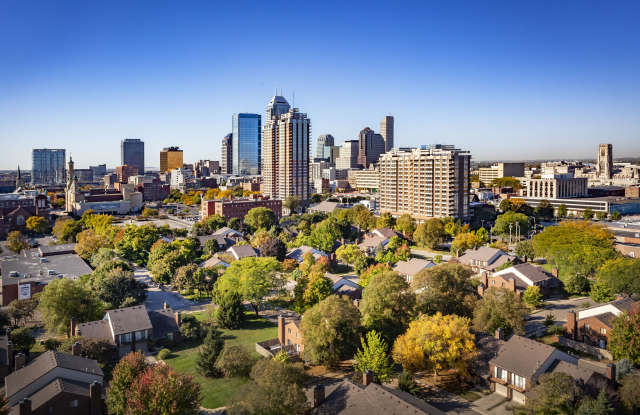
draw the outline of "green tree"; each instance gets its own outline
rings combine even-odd
[[[147,368],[148,364],[144,355],[142,352],[132,352],[122,358],[114,368],[112,374],[112,379],[107,390],[106,401],[109,415],[123,415],[127,414],[127,409],[129,405],[127,394],[136,378]]]
[[[535,257],[535,253],[534,251],[532,242],[529,240],[525,240],[518,243],[515,248],[515,252],[518,257],[523,258],[525,262]]]
[[[290,196],[285,199],[285,200],[283,204],[285,207],[289,209],[291,213],[295,212],[299,209],[301,205],[301,201],[299,197],[294,196]]]
[[[237,329],[241,327],[245,319],[245,309],[242,303],[242,300],[239,293],[234,292],[222,296],[218,300],[218,307],[215,312],[214,316],[217,323],[220,326],[227,329]]]
[[[341,238],[342,234],[339,226],[336,220],[332,218],[328,218],[317,224],[313,225],[310,235],[310,242],[311,246],[324,252],[331,253],[336,242]]]
[[[492,334],[494,333],[496,329],[501,328],[507,333],[523,334],[524,330],[524,319],[528,312],[528,308],[522,301],[518,295],[505,289],[499,288],[490,288],[485,291],[482,299],[478,301],[473,312],[473,325],[476,330]]]
[[[554,214],[554,210],[552,205],[546,200],[542,200],[534,210],[534,215],[542,220],[549,220],[553,218]]]
[[[280,239],[272,237],[268,237],[260,246],[260,252],[261,256],[266,257],[275,257],[279,261],[284,261],[287,251],[286,245]]]
[[[216,362],[216,368],[226,377],[248,377],[253,363],[253,360],[247,351],[243,347],[235,345],[225,345]]]
[[[216,366],[216,362],[224,346],[224,340],[221,333],[215,327],[211,327],[207,330],[207,334],[204,339],[203,344],[199,347],[196,364],[201,374],[208,377],[215,377],[219,376],[220,372]]]
[[[491,181],[489,185],[491,187],[511,187],[515,191],[519,190],[522,186],[520,182],[517,178],[513,177],[503,177],[499,178],[496,178]]]
[[[396,221],[395,229],[402,233],[406,238],[412,238],[413,234],[416,229],[416,225],[415,221],[411,215],[407,214],[402,214]]]
[[[481,243],[477,237],[473,232],[459,232],[455,237],[451,245],[451,251],[454,255],[457,251],[464,252],[468,250],[477,248]]]
[[[543,297],[538,286],[532,285],[534,286],[528,286],[524,292],[522,299],[523,299],[524,303],[534,308],[539,307],[543,301]]]
[[[108,248],[99,248],[97,252],[93,254],[90,260],[90,263],[93,268],[97,268],[103,264],[109,263],[114,260],[117,256],[115,250]]]
[[[16,230],[9,233],[7,237],[7,242],[6,246],[12,251],[16,253],[20,253],[24,249],[28,249],[28,244],[21,232]]]
[[[564,373],[545,373],[540,376],[538,384],[534,386],[524,408],[516,409],[516,414],[521,415],[554,414],[573,414],[584,393],[572,377]]]
[[[403,277],[393,271],[388,271],[373,276],[363,291],[360,309],[362,316],[362,324],[368,330],[374,330],[381,334],[390,342],[406,329],[413,316],[415,301],[415,294],[409,288]]]
[[[331,295],[333,283],[330,279],[324,276],[324,274],[316,272],[312,272],[309,277],[303,294],[303,298],[307,307],[313,306]]]
[[[640,395],[638,392],[640,389],[640,372],[636,371],[628,374],[621,379],[621,386],[618,391],[620,400],[628,410],[634,413],[633,411],[640,409]]]
[[[26,320],[32,318],[37,308],[38,304],[37,298],[33,298],[26,299],[18,299],[14,300],[9,304],[8,309],[8,315],[14,320],[14,324],[17,325],[21,322],[26,323]],[[9,324],[0,324],[1,327],[8,325]]]
[[[145,300],[147,295],[145,284],[136,280],[132,272],[123,268],[117,267],[118,268],[106,269],[104,268],[98,269],[89,277],[87,281],[89,289],[102,301],[106,303],[108,308],[120,308],[127,298],[134,298],[136,304],[142,304]]]
[[[353,244],[346,244],[339,247],[336,251],[336,257],[340,260],[348,264],[353,266],[356,273],[360,274],[367,268],[369,261],[366,255],[357,245]]]
[[[611,301],[615,299],[615,296],[607,283],[598,277],[595,282],[591,285],[591,289],[589,294],[592,300],[599,303]]]
[[[76,235],[82,231],[82,224],[80,221],[76,221],[69,217],[61,217],[56,220],[53,228],[52,233],[60,242],[65,243],[71,243],[75,242]]]
[[[348,298],[335,296],[329,296],[305,312],[301,322],[301,328],[304,345],[304,358],[315,364],[324,364],[330,366],[337,364],[340,360],[351,357],[357,345],[361,330],[360,313]]]
[[[512,224],[511,233],[514,237],[516,232],[516,223],[520,224],[519,225],[519,231],[520,235],[526,235],[529,230],[529,220],[526,214],[509,211],[497,217],[493,230],[493,233],[501,235],[509,235],[509,225]]]
[[[417,226],[417,228],[414,233],[413,237],[416,243],[420,246],[425,246],[434,249],[439,247],[444,242],[446,235],[443,222],[438,218],[432,218]]]
[[[125,258],[138,264],[143,264],[147,262],[151,248],[161,236],[159,231],[155,226],[151,225],[138,226],[132,225],[127,225],[117,233],[114,239],[114,245],[117,253],[120,257]]]
[[[622,216],[620,212],[616,211],[615,211],[611,213],[611,219],[615,221],[616,221],[620,220]]]
[[[565,284],[565,288],[568,293],[578,295],[585,295],[589,293],[591,286],[589,279],[583,274],[574,274],[569,276],[566,280]]]
[[[589,220],[593,219],[594,215],[593,209],[587,208],[583,211],[583,219],[588,220]]]
[[[191,314],[183,315],[180,327],[180,333],[182,337],[186,340],[193,341],[201,337],[202,331],[202,326],[199,320],[195,316]]]
[[[596,399],[593,399],[587,396],[583,398],[576,410],[575,415],[607,415],[613,413],[613,408],[609,402],[605,390],[601,389]]]
[[[489,233],[486,228],[482,227],[475,232],[476,236],[477,239],[480,244],[485,244],[490,241],[489,240]]]
[[[558,206],[558,208],[556,214],[558,217],[563,218],[567,216],[567,208],[565,204],[562,204]]]
[[[599,211],[596,214],[596,218],[601,221],[606,220],[608,216],[608,214],[607,212]]]
[[[272,227],[275,223],[276,219],[275,215],[273,211],[267,208],[263,207],[257,207],[252,209],[244,216],[244,223],[250,226],[254,229],[268,229]]]
[[[13,346],[16,350],[24,353],[28,352],[33,345],[35,345],[35,339],[31,333],[31,329],[27,327],[23,327],[11,331],[10,335],[10,339]]]
[[[417,311],[427,314],[433,314],[437,312],[444,314],[455,314],[467,317],[471,317],[477,298],[476,290],[471,282],[472,272],[460,264],[456,263],[447,263],[424,270],[415,275],[411,284],[411,290],[417,293]]]
[[[608,349],[616,360],[625,358],[631,360],[636,366],[640,364],[640,348],[636,346],[640,343],[640,313],[631,311],[633,312],[624,313],[614,318],[612,328],[609,333],[609,342]]]
[[[359,285],[365,288],[369,283],[374,275],[386,272],[392,269],[385,263],[380,263],[370,266],[360,274],[360,278]]]
[[[39,304],[38,308],[42,314],[42,318],[48,330],[61,334],[69,332],[71,318],[75,318],[77,322],[84,322],[97,320],[101,318],[103,312],[101,302],[84,287],[83,283],[77,280],[61,279],[55,279],[45,286],[39,297]]]
[[[43,234],[49,231],[50,225],[48,221],[44,218],[40,216],[31,216],[26,219],[26,227],[29,231],[40,234]]]
[[[624,257],[617,257],[606,261],[599,270],[597,274],[598,279],[608,286],[614,294],[623,294],[629,296],[636,294],[640,294],[640,259]]]
[[[109,242],[107,238],[101,235],[96,234],[93,230],[87,229],[77,234],[76,241],[75,252],[86,261],[89,261],[93,255],[97,253],[100,248],[104,248],[109,246]]]
[[[388,212],[386,212],[381,214],[381,215],[377,220],[377,228],[392,228],[395,226],[396,222],[395,218]]]
[[[379,333],[374,330],[367,332],[365,343],[365,338],[361,338],[362,349],[358,350],[354,358],[356,362],[354,366],[357,372],[362,373],[368,370],[374,374],[375,381],[379,383],[385,383],[392,379],[393,371],[393,364],[389,355],[389,348],[387,343]]]

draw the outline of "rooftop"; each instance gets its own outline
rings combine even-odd
[[[29,280],[36,281],[48,282],[59,276],[70,278],[75,278],[86,274],[90,274],[93,270],[76,254],[59,254],[43,257],[41,257],[38,249],[30,249],[17,254],[4,255],[0,256],[0,267],[3,281],[3,285],[10,285]]]
[[[431,261],[423,259],[417,258],[411,258],[407,261],[400,261],[395,265],[393,269],[397,272],[402,275],[407,275],[412,276],[425,269],[430,268],[437,265]]]
[[[149,330],[153,328],[147,311],[144,305],[135,306],[117,309],[107,311],[105,316],[110,322],[112,333],[116,335],[134,332],[134,331]]]
[[[513,335],[501,348],[497,355],[490,363],[527,378],[531,378],[552,355],[556,349],[554,347],[517,335]]]

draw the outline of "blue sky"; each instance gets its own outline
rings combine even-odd
[[[469,149],[474,159],[595,158],[597,142],[612,142],[615,157],[640,155],[640,2],[539,1],[355,2],[232,2],[122,1],[94,2],[2,0],[0,4],[0,142],[0,168],[29,167],[32,147],[66,148],[79,168],[105,161],[110,167],[119,164],[119,142],[124,137],[142,138],[146,144],[146,165],[159,166],[159,149],[172,144],[183,147],[186,161],[219,158],[221,138],[230,131],[233,112],[263,112],[276,87],[281,88],[290,102],[295,91],[295,105],[312,118],[313,137],[330,132],[339,142],[357,137],[358,131],[368,125],[376,130],[384,114],[396,117],[396,145],[405,146],[441,142]]]

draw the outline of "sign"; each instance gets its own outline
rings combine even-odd
[[[31,297],[31,285],[30,283],[28,284],[19,284],[18,289],[19,287],[18,295],[18,299],[30,299]]]

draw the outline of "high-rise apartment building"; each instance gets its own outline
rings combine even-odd
[[[359,143],[358,140],[346,140],[340,148],[339,155],[336,159],[335,163],[336,169],[343,170],[355,168],[358,166],[358,147]]]
[[[176,146],[168,147],[162,149],[160,153],[160,173],[165,173],[169,171],[183,167],[183,151]]]
[[[245,175],[256,175],[260,174],[261,166],[261,116],[257,114],[238,113],[233,115],[232,122],[232,174],[240,176]]]
[[[358,162],[362,167],[367,168],[372,164],[377,163],[379,158],[385,151],[385,143],[382,136],[376,133],[368,127],[365,127],[359,134],[359,139]]]
[[[613,165],[612,148],[612,144],[599,144],[596,171],[598,177],[601,178],[611,179],[613,175]]]
[[[232,156],[233,152],[232,145],[232,133],[228,133],[222,140],[221,155],[221,173],[225,175],[232,174],[233,159]]]
[[[66,154],[64,149],[32,149],[32,164],[31,185],[61,185],[65,183],[65,170]]]
[[[394,146],[394,116],[385,116],[383,120],[381,121],[380,126],[380,134],[382,137],[385,144],[385,152],[390,151]]]
[[[382,155],[379,162],[380,174],[380,213],[388,212],[395,216],[409,214],[419,222],[434,217],[445,217],[450,216],[462,219],[469,217],[469,172],[471,155],[467,152],[448,145],[434,145],[413,149],[394,149]]]
[[[140,174],[144,174],[144,141],[138,139],[127,138],[121,141],[121,165],[126,165],[138,168],[137,169]]]
[[[332,147],[334,146],[334,137],[330,134],[324,134],[317,137],[316,149],[315,158],[318,159],[330,160]]]

